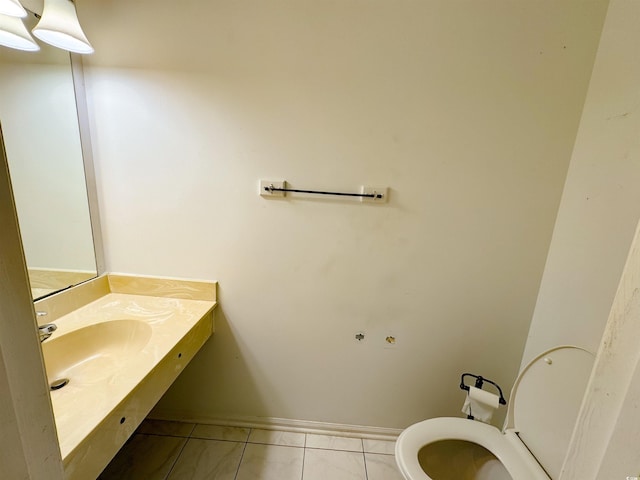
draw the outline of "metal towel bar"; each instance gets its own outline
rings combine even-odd
[[[278,188],[271,184],[263,188],[267,192],[288,192],[299,193],[316,194],[323,195],[342,196],[359,197],[364,198],[383,199],[385,194],[381,193],[353,193],[335,192],[312,190],[295,189],[283,188]]]

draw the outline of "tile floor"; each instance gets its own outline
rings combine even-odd
[[[98,480],[197,480],[201,479],[214,480],[403,480],[395,464],[394,451],[395,442],[300,433],[186,423],[145,420],[100,476]]]

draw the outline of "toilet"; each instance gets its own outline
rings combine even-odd
[[[559,476],[594,361],[594,354],[576,346],[559,346],[544,352],[531,361],[519,374],[513,387],[503,430],[474,420],[444,417],[425,420],[409,427],[401,433],[396,443],[396,462],[405,480],[556,480]]]

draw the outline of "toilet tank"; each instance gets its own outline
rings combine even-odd
[[[574,346],[559,346],[544,352],[534,359],[519,373],[512,390],[504,429],[513,429],[552,479],[558,479],[560,472],[595,359],[595,354]]]

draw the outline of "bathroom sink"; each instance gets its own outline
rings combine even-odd
[[[148,323],[139,320],[123,319],[108,321],[90,325],[59,336],[54,335],[42,343],[42,348],[47,375],[49,383],[60,388],[68,383],[81,384],[93,384],[103,381],[127,368],[148,343],[151,337],[152,329]]]
[[[38,325],[38,331],[48,382],[51,388],[50,397],[63,466],[65,480],[82,480],[98,478],[104,469],[213,333],[213,311],[216,306],[216,283],[117,275],[105,275],[36,302],[36,311],[48,311],[47,321],[56,325],[55,330],[50,324]]]

